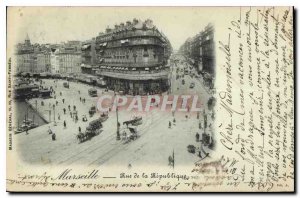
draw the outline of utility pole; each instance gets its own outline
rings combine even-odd
[[[173,150],[173,157],[172,155],[173,159],[173,170],[175,165],[175,160],[174,149]]]
[[[38,111],[37,104],[37,100],[35,100],[35,107],[37,113]]]
[[[120,126],[118,116],[118,101],[116,101],[116,106],[117,104],[116,108],[116,112],[117,122],[117,129],[116,134],[117,132],[116,136],[116,140],[120,140],[120,134],[119,130]]]
[[[119,130],[120,126],[118,118],[118,107],[116,108],[117,120],[117,133],[116,140],[120,140],[120,134]]]
[[[55,116],[56,118],[55,113],[55,105],[53,105],[54,118],[54,126],[58,125],[56,123],[56,121]]]

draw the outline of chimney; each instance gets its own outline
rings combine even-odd
[[[106,31],[106,33],[110,33],[111,32],[111,28],[108,27],[110,26],[107,26]]]
[[[131,25],[131,22],[130,21],[126,21],[126,25],[129,26]]]
[[[133,23],[134,25],[138,23],[138,21],[135,17],[133,20]]]

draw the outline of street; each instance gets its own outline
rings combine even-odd
[[[136,114],[141,115],[143,119],[143,123],[137,127],[139,137],[135,140],[127,143],[121,140],[116,140],[117,123],[116,118],[116,112],[108,112],[109,119],[103,122],[103,127],[100,134],[84,142],[79,143],[76,137],[79,131],[79,126],[84,132],[90,121],[94,120],[99,117],[100,113],[98,112],[92,117],[89,116],[89,110],[91,106],[95,106],[98,98],[102,94],[107,94],[114,95],[113,91],[104,92],[104,89],[96,88],[98,93],[98,97],[89,97],[88,90],[92,86],[70,81],[70,88],[65,88],[63,85],[64,80],[43,79],[43,86],[48,87],[52,87],[55,92],[55,97],[47,99],[36,98],[28,101],[32,106],[37,108],[37,110],[49,123],[34,129],[30,130],[28,136],[24,133],[17,135],[20,156],[25,162],[52,165],[61,165],[82,164],[90,166],[113,165],[129,167],[138,165],[151,164],[155,164],[168,166],[168,158],[174,150],[175,161],[178,166],[196,162],[200,159],[196,154],[192,154],[187,151],[187,145],[195,145],[199,151],[201,143],[196,141],[195,135],[202,132],[199,128],[199,120],[203,123],[203,111],[201,111],[198,120],[195,113],[175,113],[174,118],[171,112],[162,112],[157,109],[147,112],[139,113],[123,111],[119,111],[119,122],[121,123],[120,134],[127,128],[122,123],[130,119]],[[207,102],[210,96],[200,80],[187,75],[176,80],[176,69],[173,63],[171,75],[171,94],[177,95],[184,94],[189,94],[198,95],[204,107],[206,113],[210,115],[207,106]],[[177,56],[181,63],[178,63],[176,67],[180,68],[184,68],[187,64],[182,56]],[[74,115],[71,116],[75,105],[79,121],[75,122]],[[56,139],[54,142],[48,132],[49,127],[56,135]],[[81,121],[84,114],[88,118],[87,122]],[[188,88],[193,81],[195,84],[194,88]],[[208,116],[208,124],[212,123],[211,116]],[[182,86],[182,79],[186,81]],[[64,128],[64,120],[66,123],[66,128]],[[64,107],[67,111],[64,115]],[[212,126],[207,130],[212,130]],[[168,126],[171,121],[171,127]],[[85,102],[81,101],[85,98]],[[68,107],[70,104],[70,112]]]

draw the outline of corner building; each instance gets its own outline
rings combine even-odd
[[[169,86],[169,80],[168,82],[169,73],[168,60],[172,49],[169,41],[165,35],[157,29],[149,19],[143,22],[139,20],[135,19],[132,22],[128,21],[119,25],[115,25],[114,29],[107,28],[105,33],[101,33],[96,38],[96,60],[99,67],[97,74],[103,76],[106,81],[108,88],[115,91],[123,91],[124,94],[137,95],[157,94],[167,91]]]

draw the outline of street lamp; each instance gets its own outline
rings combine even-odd
[[[54,126],[58,126],[57,125],[55,118],[55,105],[53,103],[53,110],[54,114],[53,112],[54,116]]]
[[[116,108],[117,120],[117,129],[116,134],[117,132],[116,140],[120,140],[120,130],[119,132],[120,124],[118,118],[118,107]]]

